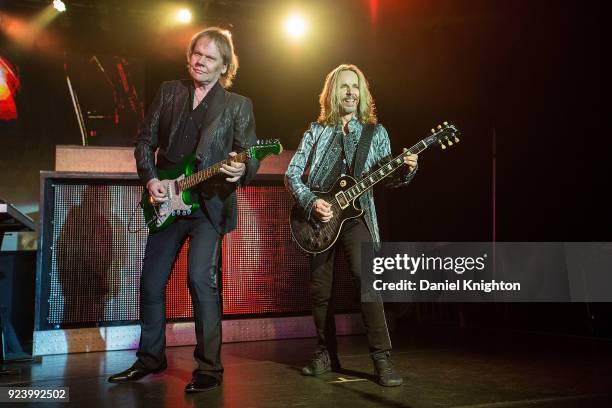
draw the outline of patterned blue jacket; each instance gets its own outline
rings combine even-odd
[[[310,218],[313,205],[316,197],[312,190],[324,191],[330,189],[335,180],[330,180],[328,176],[332,170],[336,161],[341,154],[341,147],[338,143],[334,143],[336,132],[342,132],[341,126],[326,126],[316,122],[311,124],[310,129],[306,131],[288,167],[285,177],[285,184],[295,200],[305,211]],[[361,175],[354,175],[358,180],[382,160],[390,157],[391,153],[390,142],[386,129],[381,125],[376,125],[374,131],[369,151]],[[380,240],[373,191],[369,190],[359,197],[359,202],[364,210],[365,221],[376,247],[378,247]],[[417,169],[409,174],[407,166],[403,166],[401,170],[396,171],[393,175],[388,178],[387,187],[398,187],[406,185],[414,176]],[[348,123],[349,131],[361,135],[364,126],[355,118]],[[302,178],[307,171],[307,179],[305,183]]]

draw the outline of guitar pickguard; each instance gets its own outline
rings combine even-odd
[[[154,221],[156,227],[160,227],[162,225],[172,216],[189,215],[191,212],[191,205],[185,203],[183,199],[183,191],[180,190],[178,182],[186,177],[182,174],[180,177],[170,180],[161,180],[167,192],[167,200],[163,202],[153,204],[153,210],[155,214]]]

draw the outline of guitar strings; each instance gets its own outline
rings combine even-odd
[[[179,182],[179,187],[183,190],[190,188],[199,183],[211,177],[217,173],[223,164],[229,165],[231,161],[238,162],[242,162],[246,161],[247,157],[246,152],[239,152],[235,157],[226,159],[192,175],[187,177]]]

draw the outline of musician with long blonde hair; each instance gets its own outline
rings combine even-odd
[[[390,141],[387,132],[383,126],[377,123],[375,104],[363,72],[356,65],[342,64],[327,75],[320,97],[320,115],[305,133],[286,173],[285,183],[296,202],[308,217],[322,223],[329,223],[335,215],[329,202],[317,197],[312,191],[327,191],[342,174],[359,178],[391,155]],[[373,195],[371,190],[359,197],[359,203],[364,212],[362,217],[351,219],[344,223],[338,239],[330,249],[311,256],[311,275],[310,290],[313,316],[317,332],[318,342],[313,358],[302,370],[303,375],[319,375],[339,368],[332,295],[335,251],[341,246],[358,290],[361,283],[361,259],[360,252],[362,243],[370,242],[377,248],[380,241]],[[390,358],[391,344],[382,302],[379,297],[376,302],[362,302],[361,307],[369,348],[378,382],[384,386],[397,386],[403,383],[402,377],[396,371]],[[403,171],[397,171],[386,185],[394,187],[406,185],[414,176],[418,158],[416,154],[405,155]]]

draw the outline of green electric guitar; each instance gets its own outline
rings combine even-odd
[[[145,187],[142,197],[141,204],[146,225],[152,233],[165,229],[168,225],[172,224],[177,216],[188,215],[200,207],[196,194],[192,194],[193,187],[220,173],[223,164],[230,164],[230,161],[244,162],[251,157],[260,161],[272,154],[277,155],[281,153],[283,148],[278,139],[270,141],[258,141],[256,145],[238,153],[234,158],[218,162],[198,172],[195,154],[189,155],[171,169],[164,170],[158,169],[158,176],[167,191],[166,202],[156,202]]]

